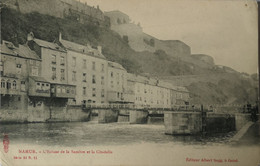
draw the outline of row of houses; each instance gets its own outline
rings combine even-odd
[[[61,33],[57,43],[49,42],[35,38],[33,33],[28,33],[27,44],[16,47],[10,42],[6,41],[2,41],[1,48],[1,58],[0,62],[1,80],[1,109],[14,109],[13,107],[24,109],[31,107],[34,111],[37,106],[42,104],[49,105],[54,104],[55,107],[63,107],[67,105],[79,105],[115,103],[122,104],[130,104],[143,105],[151,107],[158,107],[169,108],[178,104],[188,104],[189,97],[189,93],[186,88],[174,86],[170,84],[157,79],[142,76],[129,73],[119,64],[107,60],[102,53],[102,48],[99,46],[95,48],[89,45],[82,45],[62,39]]]

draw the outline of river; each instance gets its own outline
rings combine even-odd
[[[10,142],[8,155],[1,151],[7,156],[9,162],[15,164],[27,165],[28,164],[37,165],[47,160],[55,165],[58,161],[75,160],[75,162],[83,160],[90,165],[115,165],[125,164],[128,165],[144,164],[155,165],[159,164],[168,165],[174,161],[182,165],[199,165],[203,162],[196,163],[187,161],[187,158],[204,158],[219,159],[223,160],[227,158],[233,158],[231,159],[240,161],[227,164],[245,164],[247,161],[245,154],[247,150],[256,154],[260,154],[259,150],[259,146],[243,146],[243,149],[239,146],[230,144],[229,139],[236,133],[234,132],[203,137],[201,136],[173,136],[164,134],[164,127],[163,123],[145,124],[130,124],[126,122],[120,123],[99,124],[96,120],[88,122],[57,123],[40,123],[18,124],[8,124],[0,126],[1,140],[3,140],[4,134],[8,136]],[[54,150],[68,149],[73,150],[91,149],[104,151],[108,150],[113,152],[110,156],[102,154],[102,156],[94,156],[87,158],[82,158],[82,154],[75,156],[69,156],[65,157],[61,155],[53,158],[54,154],[46,155],[37,154],[39,159],[30,161],[24,160],[18,164],[18,161],[13,159],[10,155],[25,155],[18,152],[21,149],[35,149],[38,151],[43,149]],[[252,158],[251,162],[258,162],[257,158]],[[156,160],[156,157],[162,157],[161,161]],[[131,160],[127,160],[128,156]]]

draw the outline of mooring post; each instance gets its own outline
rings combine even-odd
[[[201,117],[202,121],[202,135],[204,136],[206,133],[206,110],[205,112],[202,104],[201,107],[201,113],[202,119]]]

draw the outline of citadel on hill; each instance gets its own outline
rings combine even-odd
[[[84,4],[78,1],[72,0],[3,0],[3,4],[7,5],[9,7],[19,11],[23,13],[38,12],[42,14],[46,14],[52,16],[60,18],[67,18],[76,20],[82,23],[86,23],[90,22],[95,24],[97,25],[109,27],[110,23],[109,18],[105,16],[103,12],[99,9],[99,6],[95,7],[94,6],[92,7],[86,4],[87,3]]]
[[[180,57],[184,61],[191,63],[198,64],[207,68],[212,66],[214,62],[213,58],[207,55],[199,56],[191,56],[191,50],[190,46],[179,40],[160,40],[143,32],[140,24],[136,24],[132,22],[128,15],[120,11],[116,11],[104,12],[99,9],[99,7],[90,6],[86,3],[81,3],[80,1],[72,0],[4,0],[1,2],[9,7],[24,13],[37,12],[60,18],[65,18],[79,21],[81,23],[90,23],[100,26],[109,28],[114,31],[118,33],[125,41],[127,41],[131,48],[137,51],[147,51],[154,52],[157,50],[163,50],[169,55],[176,57]]]

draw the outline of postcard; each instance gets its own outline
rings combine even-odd
[[[74,165],[79,166],[135,166],[140,165],[155,166],[159,165],[194,166],[212,165],[225,166],[260,166],[259,94],[258,49],[258,2],[251,0],[105,0],[1,0],[0,5],[1,16],[0,77],[1,84],[0,93],[0,166],[41,166],[45,165],[56,166]]]

